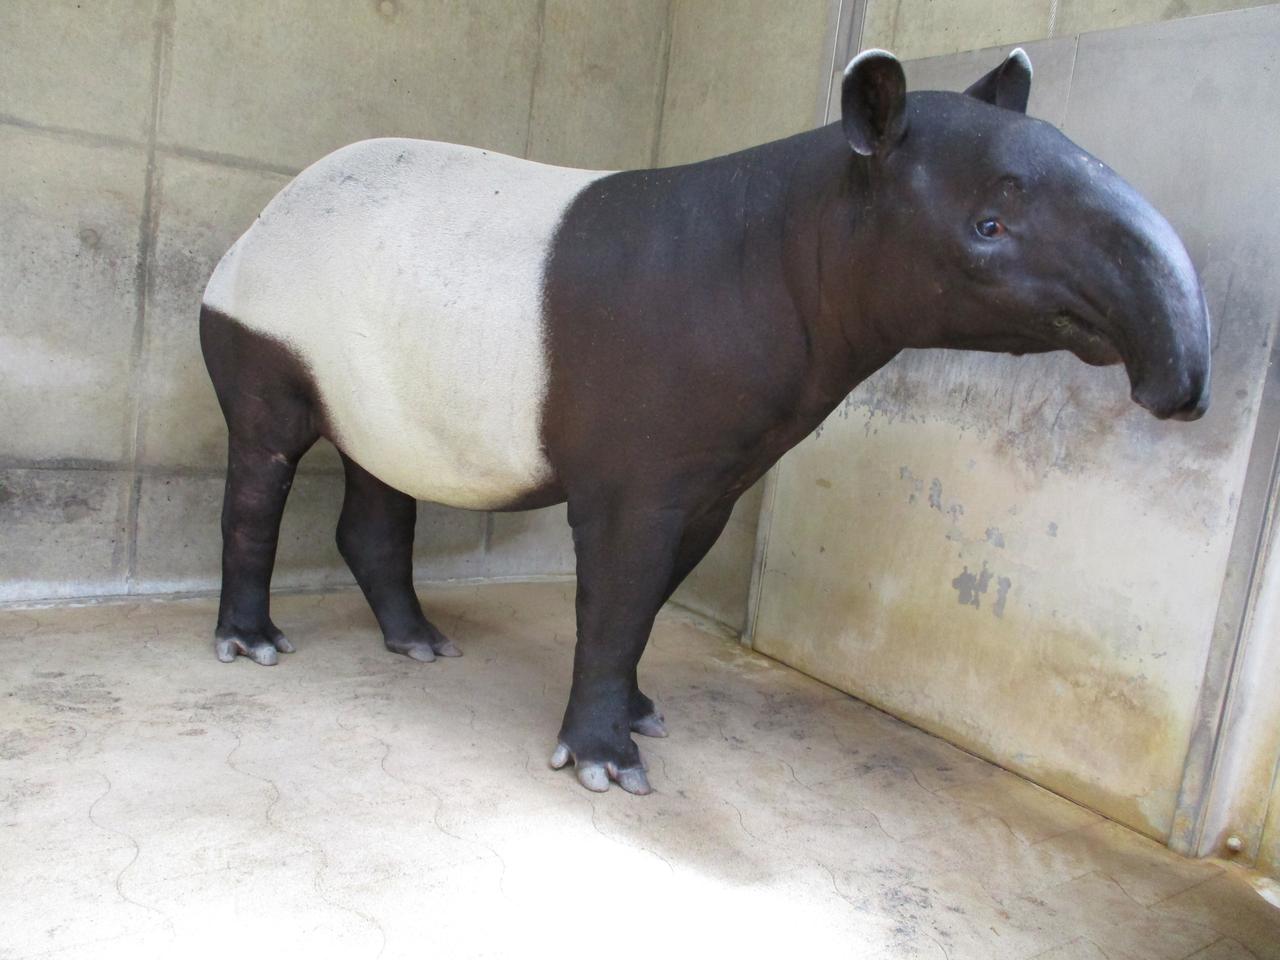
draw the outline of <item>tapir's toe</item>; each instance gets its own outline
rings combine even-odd
[[[385,644],[389,651],[423,662],[432,662],[438,657],[461,657],[462,651],[434,625],[427,624],[427,629],[407,638],[386,639]]]
[[[232,662],[239,656],[244,656],[261,665],[275,665],[278,661],[278,653],[293,653],[296,649],[278,629],[273,627],[257,633],[220,628],[215,634],[215,652],[219,660],[226,663]]]
[[[462,652],[450,639],[442,637],[441,641],[433,646],[434,651],[438,656],[447,657],[458,657],[462,656]]]
[[[620,768],[613,763],[603,762],[577,761],[569,747],[563,743],[559,743],[553,753],[549,764],[555,769],[561,769],[571,761],[574,762],[576,775],[581,785],[594,792],[605,792],[609,789],[610,781],[617,782],[625,792],[637,795],[645,795],[650,793],[652,789],[648,781],[646,772],[643,766]]]
[[[626,792],[636,795],[648,795],[652,789],[647,779],[646,771],[641,767],[637,767],[609,772]]]
[[[665,723],[665,717],[657,710],[647,715],[631,721],[631,730],[644,736],[656,738],[664,738],[669,735]]]
[[[273,644],[279,652],[288,654],[296,652],[296,648],[282,633],[278,633],[272,640]]]
[[[388,649],[421,662],[433,662],[436,658],[435,652],[427,642],[411,644],[399,649],[388,645]]]

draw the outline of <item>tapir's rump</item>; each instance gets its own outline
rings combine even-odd
[[[559,222],[577,193],[603,173],[543,165],[465,146],[407,139],[377,139],[341,148],[308,168],[282,190],[220,262],[206,289],[204,304],[246,327],[284,344],[310,372],[333,438],[347,454],[388,485],[424,500],[477,509],[503,507],[548,482],[552,471],[541,448],[540,423],[548,379],[541,308],[544,265]]]

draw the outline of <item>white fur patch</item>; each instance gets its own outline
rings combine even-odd
[[[1034,77],[1034,72],[1033,67],[1029,57],[1023,48],[1017,47],[1008,55],[1007,60],[1016,60],[1020,62],[1027,73],[1029,77]]]
[[[605,173],[547,166],[465,146],[407,139],[379,139],[344,147],[309,167],[279,193],[219,263],[203,301],[248,328],[283,342],[311,369],[339,447],[377,478],[415,498],[476,509],[504,506],[551,479],[551,469],[541,448],[540,423],[548,379],[541,308],[544,264],[557,226],[566,208],[585,186]]]
[[[886,50],[879,48],[869,48],[862,51],[850,60],[844,71],[844,76],[848,76],[863,62],[871,59],[882,58],[893,60],[897,59],[894,54]]]

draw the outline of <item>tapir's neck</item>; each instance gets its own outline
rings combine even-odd
[[[910,343],[897,335],[876,294],[875,192],[837,127],[829,127],[687,166],[621,172],[593,181],[575,200],[560,222],[546,270],[544,302],[551,367],[548,424],[573,423],[574,411],[604,402],[651,410],[662,406],[651,396],[656,383],[681,396],[679,415],[663,422],[669,444],[691,463],[710,455],[705,424],[719,424],[716,442],[732,450],[737,484],[749,483],[822,421],[858,384]],[[591,385],[609,382],[611,397],[602,401]]]
[[[917,345],[883,304],[888,300],[875,288],[874,225],[865,221],[874,216],[873,184],[863,163],[854,157],[838,124],[834,124],[712,161],[730,168],[729,182],[742,191],[741,244],[746,253],[741,259],[744,264],[777,258],[778,271],[746,269],[739,279],[748,293],[746,301],[769,302],[768,295],[750,296],[752,286],[784,283],[790,309],[768,318],[779,337],[801,335],[805,345],[801,408],[822,416],[841,401],[855,386],[894,357],[903,348]]]

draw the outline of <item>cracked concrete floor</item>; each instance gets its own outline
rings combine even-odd
[[[590,794],[547,764],[569,682],[573,586],[557,583],[424,588],[433,617],[464,647],[465,657],[426,665],[384,652],[363,599],[353,592],[276,598],[275,617],[299,648],[274,668],[216,662],[210,640],[215,600],[150,601],[0,612],[4,678],[0,683],[0,956],[462,957],[565,954],[763,956],[816,948],[831,956],[1079,960],[1280,958],[1280,913],[1255,892],[1242,870],[1182,859],[1155,844],[671,613],[663,614],[641,674],[668,717],[671,739],[642,740],[655,795]]]

